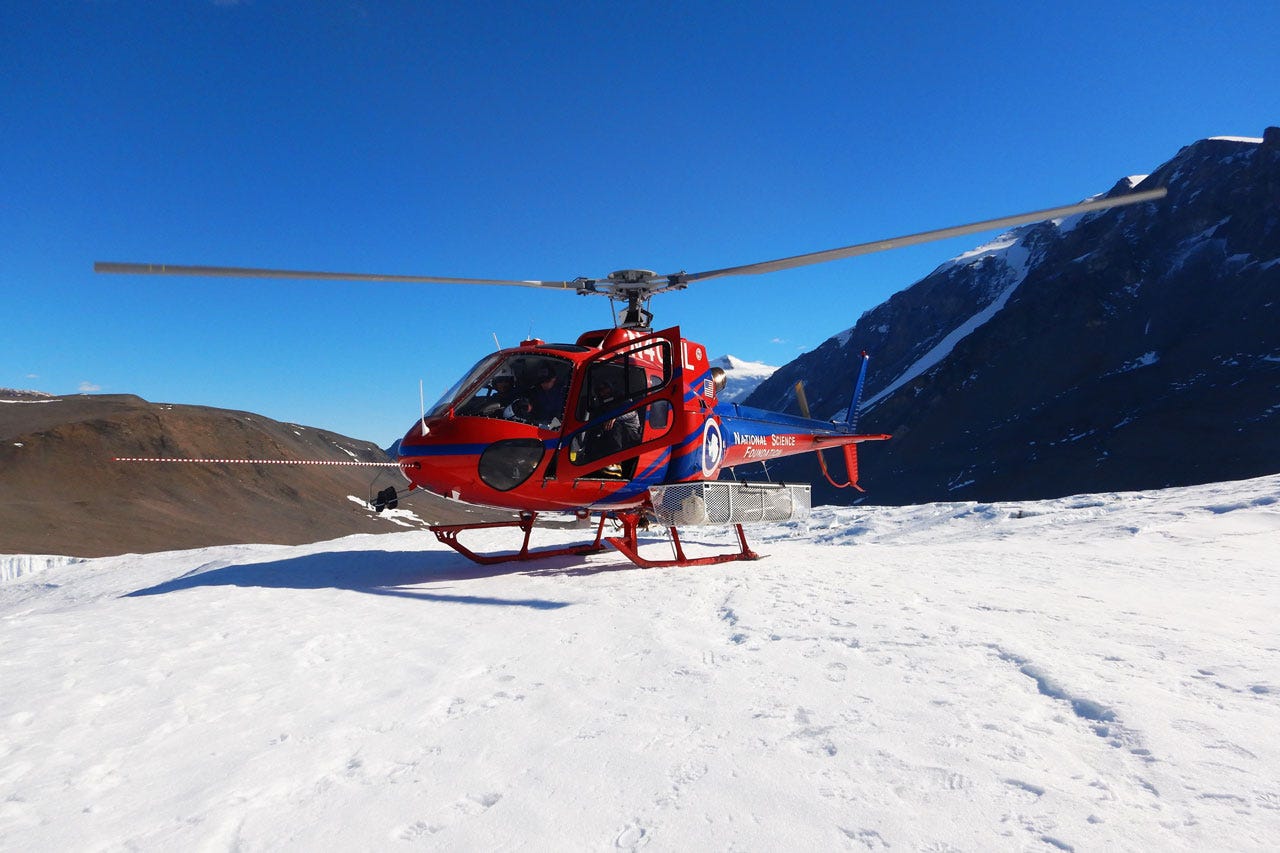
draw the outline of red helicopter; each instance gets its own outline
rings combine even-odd
[[[743,523],[797,519],[809,511],[809,486],[718,479],[736,466],[816,451],[823,474],[836,486],[858,488],[857,444],[889,439],[890,435],[857,433],[857,412],[867,365],[865,354],[844,420],[822,421],[809,416],[801,385],[796,390],[803,417],[717,401],[726,380],[724,371],[710,366],[705,346],[682,336],[678,326],[653,332],[650,297],[710,278],[777,271],[942,239],[1162,198],[1166,190],[1157,189],[719,270],[661,275],[645,270],[620,270],[600,279],[529,281],[103,262],[94,263],[96,272],[524,286],[606,296],[622,305],[613,328],[584,333],[573,343],[550,343],[535,339],[485,356],[418,418],[399,443],[395,463],[408,481],[406,492],[421,489],[465,503],[519,511],[517,521],[431,526],[439,540],[480,564],[594,553],[611,546],[639,566],[685,566],[758,558],[747,544]],[[572,512],[583,518],[599,515],[595,539],[588,544],[530,550],[530,536],[539,513]],[[736,552],[691,558],[684,554],[679,526],[734,525],[740,545]],[[457,540],[462,531],[503,526],[519,527],[524,537],[518,553],[477,554]],[[639,554],[638,531],[652,521],[668,528],[675,556],[670,559],[647,559]],[[821,451],[839,448],[848,476],[840,483],[831,474]],[[394,508],[403,493],[392,486],[377,494],[374,509]],[[603,536],[609,519],[621,526],[621,536]]]

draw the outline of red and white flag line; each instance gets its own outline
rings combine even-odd
[[[121,462],[168,463],[233,464],[298,465],[346,466],[359,467],[402,467],[400,462],[377,462],[322,460],[255,459],[184,458],[115,457],[112,461]]]

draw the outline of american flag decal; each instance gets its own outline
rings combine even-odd
[[[704,396],[710,398],[715,396],[715,389],[713,380],[709,379],[705,379],[703,383],[703,392]]]

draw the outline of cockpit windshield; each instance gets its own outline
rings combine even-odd
[[[469,387],[483,375],[491,370],[493,365],[502,358],[500,353],[494,353],[482,359],[466,374],[447,390],[426,414],[428,418],[442,416],[447,413],[456,396],[464,389]]]
[[[564,417],[567,393],[572,375],[572,361],[540,352],[511,352],[493,354],[483,359],[443,396],[427,415],[442,416],[452,409],[455,415],[498,418],[534,424],[545,429],[558,429]]]

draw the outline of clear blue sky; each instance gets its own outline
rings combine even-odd
[[[94,276],[93,260],[256,266],[497,278],[563,279],[635,266],[665,272],[719,268],[1073,202],[1161,164],[1186,144],[1210,135],[1256,136],[1280,119],[1280,5],[1274,2],[540,3],[211,0],[16,0],[0,8],[0,385],[72,394],[80,389],[250,410],[387,444],[415,421],[420,378],[430,401],[498,340],[509,346],[528,334],[559,341],[610,324],[607,300],[523,289]],[[780,365],[855,322],[858,316],[983,236],[765,276],[719,279],[655,299],[656,326],[677,325],[712,352]]]

